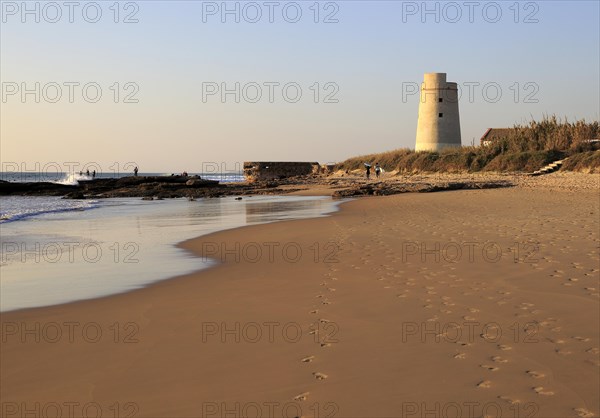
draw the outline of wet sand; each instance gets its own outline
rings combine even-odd
[[[513,188],[399,195],[358,199],[344,204],[340,212],[329,217],[246,227],[201,237],[182,244],[186,249],[224,261],[214,268],[159,283],[143,289],[106,298],[2,314],[1,384],[2,416],[23,416],[26,410],[61,408],[64,417],[70,407],[76,417],[100,408],[105,416],[170,417],[207,416],[286,416],[385,417],[442,415],[479,416],[485,415],[555,417],[600,415],[599,353],[600,203],[597,189],[570,180],[550,186],[549,179]],[[600,176],[585,177],[590,185]]]

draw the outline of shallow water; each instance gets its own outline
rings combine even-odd
[[[1,260],[0,271],[0,311],[52,305],[118,293],[142,287],[150,283],[207,267],[215,261],[198,258],[175,246],[178,242],[217,231],[253,224],[321,216],[336,210],[337,204],[327,197],[255,196],[236,201],[232,197],[191,201],[180,199],[157,201],[145,201],[131,198],[102,200],[86,210],[44,213],[0,225]]]

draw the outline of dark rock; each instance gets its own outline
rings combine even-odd
[[[206,180],[196,177],[190,179],[179,176],[155,176],[149,177],[141,176],[139,177],[127,177],[116,179],[103,179],[83,180],[77,185],[66,185],[44,182],[37,182],[23,183],[0,181],[0,195],[49,196],[67,196],[71,198],[81,198],[79,194],[95,198],[130,197],[151,197],[163,193],[163,197],[190,197],[190,189],[194,190],[194,197],[202,196],[211,194],[210,189],[226,188],[217,181]]]
[[[78,191],[73,191],[75,192],[71,192],[64,196],[63,195],[63,199],[86,199],[86,197],[82,192]]]
[[[466,189],[482,189],[506,187],[511,187],[514,185],[507,181],[495,181],[479,182],[473,181],[471,182],[451,182],[439,184],[431,184],[427,183],[419,184],[406,184],[406,185],[395,183],[385,184],[387,183],[378,183],[356,186],[346,189],[336,190],[333,194],[333,198],[338,198],[355,197],[372,195],[381,196],[413,192],[422,193]]]
[[[34,196],[60,196],[65,195],[78,189],[78,187],[73,185],[67,185],[45,182],[30,182],[24,183],[0,181],[0,195],[11,195]]]

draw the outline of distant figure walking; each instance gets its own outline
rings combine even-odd
[[[370,179],[370,175],[371,165],[369,164],[365,164],[366,170],[366,178],[369,179]]]
[[[134,176],[137,176],[138,174],[138,169],[137,165],[134,169]]]
[[[380,178],[381,168],[378,162],[377,164],[376,162],[375,169],[376,178]]]
[[[86,176],[89,176],[90,174],[89,170],[90,169],[86,170]]]
[[[92,178],[95,178],[96,174],[96,172],[94,169],[92,173]]]

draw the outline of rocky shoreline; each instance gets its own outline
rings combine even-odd
[[[131,197],[137,197],[149,200],[153,199],[218,197],[254,194],[271,194],[285,192],[277,189],[278,183],[272,182],[242,183],[223,183],[194,176],[132,176],[115,179],[96,179],[79,181],[77,185],[69,185],[47,182],[12,182],[0,181],[0,196],[61,196],[72,199]]]
[[[80,181],[78,185],[68,185],[40,182],[24,183],[0,181],[0,196],[62,196],[70,199],[133,197],[149,200],[175,198],[185,198],[189,199],[252,195],[305,193],[313,189],[320,189],[323,194],[330,194],[334,198],[390,195],[404,193],[422,193],[466,189],[485,189],[511,187],[579,190],[584,189],[598,189],[600,176],[591,174],[559,172],[544,176],[532,177],[517,173],[453,174],[386,175],[379,179],[365,180],[364,176],[349,174],[314,174],[267,181],[228,183],[202,179],[196,176],[149,176],[127,177],[116,179],[99,179]]]
[[[45,182],[20,183],[0,181],[0,195],[39,196],[61,196],[72,199],[131,197],[139,197],[147,200],[173,198],[197,198],[271,194],[287,194],[302,190],[307,186],[316,185],[324,185],[330,187],[334,198],[374,195],[387,195],[410,192],[431,192],[445,190],[508,187],[513,184],[506,181],[459,181],[435,183],[423,182],[414,182],[402,183],[386,181],[367,183],[355,178],[333,178],[322,175],[308,175],[259,182],[224,183],[193,177],[174,176],[148,177],[143,176],[114,179],[99,179],[80,181],[78,185],[67,185]]]

